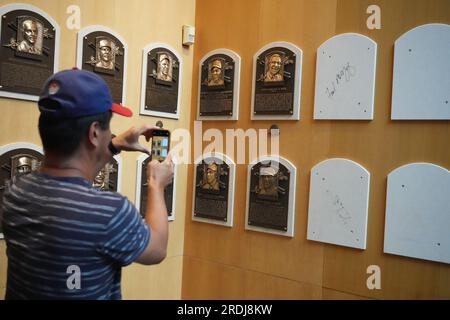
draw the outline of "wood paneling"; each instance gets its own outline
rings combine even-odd
[[[155,124],[160,118],[139,115],[142,56],[142,50],[149,42],[164,42],[175,48],[183,57],[183,79],[180,97],[181,101],[180,120],[162,119],[164,127],[172,131],[176,128],[189,128],[190,112],[193,48],[182,47],[182,24],[195,25],[195,0],[131,0],[127,1],[119,0],[33,0],[24,2],[31,4],[45,11],[57,21],[61,29],[60,70],[74,67],[76,63],[76,44],[77,30],[69,30],[66,26],[66,21],[69,16],[66,12],[68,5],[78,5],[81,10],[81,28],[91,25],[104,25],[118,32],[128,43],[128,65],[125,104],[133,110],[134,116],[130,118],[115,116],[111,124],[112,131],[117,134],[133,126],[139,126],[143,124]],[[169,262],[171,274],[161,272],[158,268],[132,268],[133,272],[125,271],[124,289],[133,288],[132,293],[124,296],[142,298],[180,298],[180,284],[175,281],[181,282],[181,271],[182,261],[179,256],[183,254],[184,240],[184,216],[186,203],[187,167],[183,166],[178,169],[177,204],[176,220],[170,223],[168,257],[177,257]],[[0,107],[2,115],[0,122],[0,145],[21,141],[31,142],[40,145],[37,124],[39,114],[36,103],[0,98]],[[135,198],[136,172],[136,160],[140,154],[123,152],[122,193],[134,202]],[[162,291],[155,288],[150,291],[144,282],[141,286],[134,286],[133,283],[138,283],[142,278],[157,279],[164,284]],[[0,263],[3,267],[6,258],[2,250],[0,250]],[[1,268],[0,284],[5,282],[5,274]],[[0,6],[14,2],[1,0]],[[4,242],[0,241],[2,247]]]
[[[245,204],[247,165],[238,165],[236,176],[236,201],[234,213],[235,226],[231,229],[208,225],[187,220],[185,254],[247,269],[318,285],[322,284],[322,256],[322,245],[306,241],[307,205],[306,197],[309,178],[307,168],[313,167],[315,159],[311,155],[312,153],[326,159],[328,151],[329,124],[319,125],[321,130],[312,130],[312,103],[315,89],[311,86],[315,72],[315,49],[324,41],[334,33],[336,4],[334,1],[227,1],[227,10],[231,13],[220,20],[217,16],[208,14],[219,10],[220,4],[209,1],[198,1],[196,14],[197,40],[194,57],[195,66],[202,56],[211,50],[222,47],[236,51],[242,58],[240,107],[239,122],[203,122],[203,130],[216,127],[224,133],[227,128],[246,128],[268,129],[273,121],[250,121],[250,107],[252,82],[252,59],[255,52],[267,43],[278,40],[293,42],[303,50],[303,73],[301,110],[302,120],[298,122],[277,122],[281,131],[281,155],[289,159],[295,159],[298,172],[297,206],[295,225],[296,236],[292,239],[254,232],[244,232]],[[193,88],[191,105],[196,106],[197,88]],[[193,84],[198,83],[198,71],[194,66]],[[301,157],[295,157],[299,150],[312,150]],[[192,204],[189,200],[187,208],[187,216],[191,213]],[[188,200],[193,198],[191,187],[188,191]],[[323,18],[319,22],[315,15],[318,11]],[[187,180],[192,181],[192,172]],[[196,120],[193,113],[192,120]]]
[[[367,298],[350,294],[343,292],[333,290],[325,288],[323,288],[322,295],[322,299],[327,300],[363,300],[367,299]]]
[[[431,162],[450,169],[450,126],[448,121],[390,121],[392,84],[393,54],[394,41],[405,32],[419,25],[433,22],[450,23],[450,2],[437,0],[429,1],[369,1],[350,0],[338,2],[336,25],[336,33],[350,32],[358,32],[368,36],[378,43],[378,55],[375,106],[375,120],[367,123],[347,122],[332,122],[330,139],[330,153],[340,156],[351,158],[365,166],[371,173],[371,189],[369,209],[368,248],[363,252],[326,245],[324,252],[324,286],[330,288],[365,296],[389,299],[429,299],[450,298],[449,287],[450,266],[443,264],[385,254],[383,252],[386,192],[387,176],[393,169],[411,162]],[[382,29],[371,31],[366,28],[364,10],[371,4],[377,4],[381,9]],[[365,283],[368,276],[366,270],[369,265],[377,265],[381,268],[382,290],[368,290]]]
[[[222,12],[223,6],[215,1],[198,0],[196,14],[197,40],[194,57],[193,88],[191,106],[195,108],[197,103],[198,61],[208,51],[223,47],[236,51],[242,57],[240,112],[238,122],[203,122],[203,129],[216,128],[224,132],[228,128],[243,128],[268,129],[273,122],[280,126],[280,154],[294,163],[298,170],[295,238],[289,239],[244,230],[246,182],[246,165],[237,165],[234,220],[236,225],[230,229],[190,221],[192,205],[192,166],[189,170],[188,182],[185,247],[186,260],[183,275],[183,298],[201,298],[242,297],[240,281],[228,279],[239,279],[248,282],[246,272],[254,272],[324,287],[324,298],[343,298],[356,296],[393,299],[400,298],[450,298],[450,266],[442,264],[383,254],[384,221],[386,192],[386,177],[391,170],[409,162],[428,161],[450,169],[450,126],[448,121],[390,121],[390,108],[394,40],[403,33],[418,25],[434,22],[450,23],[450,3],[445,0],[422,1],[395,0],[332,0],[328,1],[272,0],[227,1],[227,15],[214,15],[210,12]],[[309,171],[316,164],[325,159],[336,157],[348,158],[361,164],[371,172],[368,235],[367,250],[359,250],[307,241],[306,230],[309,189]],[[374,121],[313,121],[316,48],[331,36],[345,32],[357,32],[368,36],[378,43]],[[250,109],[253,53],[265,44],[278,40],[292,42],[301,48],[304,54],[300,121],[250,121]],[[382,30],[369,30],[365,24],[369,15],[365,10],[372,4],[380,5]],[[380,265],[382,284],[381,290],[368,290],[366,286],[368,275],[366,271],[369,265]],[[260,294],[258,284],[248,285],[247,297],[257,298]],[[199,289],[194,291],[194,277]]]
[[[262,300],[269,299],[284,299],[288,300],[303,299],[320,299],[322,296],[322,290],[321,286],[303,283],[258,272],[250,271],[245,269],[214,262],[203,259],[199,259],[185,256],[183,271],[183,298],[196,299],[258,299]]]
[[[0,241],[0,289],[6,287],[7,264],[6,253],[6,246],[4,240]],[[1,295],[0,294],[0,299],[4,298]]]

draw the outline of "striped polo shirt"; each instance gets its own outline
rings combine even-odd
[[[121,299],[121,268],[135,261],[148,245],[150,238],[150,230],[132,203],[125,197],[117,193],[96,190],[86,179],[75,177],[54,177],[40,173],[32,173],[16,179],[8,185],[3,197],[3,227],[7,247],[8,265],[6,299]]]

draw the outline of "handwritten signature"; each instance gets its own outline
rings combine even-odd
[[[350,65],[350,62],[346,62],[348,63],[342,67],[336,75],[334,80],[331,83],[330,87],[326,87],[326,93],[330,99],[332,99],[336,93],[338,88],[344,81],[346,82],[350,82],[351,78],[355,76],[356,74],[356,67]]]

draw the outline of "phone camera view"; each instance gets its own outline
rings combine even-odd
[[[160,161],[164,161],[168,154],[169,144],[169,137],[159,136],[153,136],[152,143],[152,159]]]

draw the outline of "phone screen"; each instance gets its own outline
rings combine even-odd
[[[155,132],[152,138],[152,160],[164,161],[167,156],[169,152],[169,141],[170,137],[168,131],[163,131],[159,132]]]

